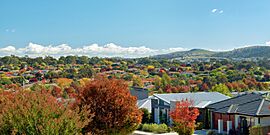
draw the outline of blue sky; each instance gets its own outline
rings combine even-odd
[[[125,48],[146,46],[146,48],[157,49],[155,50],[174,48],[204,48],[216,50],[225,50],[253,44],[263,44],[270,41],[270,13],[270,0],[262,0],[258,1],[250,0],[45,0],[41,1],[33,0],[0,0],[0,48],[4,48],[10,46],[17,48],[24,48],[31,43],[43,46],[56,46],[67,43],[70,48],[81,48],[88,45],[97,44],[101,47],[103,47],[110,43],[116,44],[116,46]]]

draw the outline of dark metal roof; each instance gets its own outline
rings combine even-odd
[[[206,107],[210,109],[214,112],[224,113],[239,114],[253,116],[270,116],[270,110],[269,108],[270,102],[267,98],[266,95],[268,94],[252,93],[248,93],[222,101],[212,104]]]

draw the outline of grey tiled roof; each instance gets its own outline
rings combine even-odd
[[[270,108],[269,110],[270,101],[266,98],[266,94],[254,93],[247,93],[236,97],[212,104],[206,107],[212,109],[212,111],[222,113],[230,113],[246,115],[253,116],[270,116]]]
[[[229,98],[229,97],[217,92],[196,92],[194,93],[179,93],[161,94],[156,94],[152,95],[170,104],[170,101],[177,101],[186,100],[184,99],[192,100],[195,107],[201,108],[205,108],[208,105],[212,103],[215,103]]]

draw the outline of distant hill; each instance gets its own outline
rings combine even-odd
[[[270,46],[250,46],[252,47],[247,47],[231,50],[233,51],[229,51],[217,52],[201,49],[194,49],[187,51],[182,51],[159,55],[153,56],[153,58],[169,58],[167,59],[186,57],[214,57],[233,58],[248,58],[261,57],[270,58]]]
[[[166,54],[158,55],[154,56],[154,58],[167,58],[169,59],[183,57],[209,57],[215,54],[217,52],[208,51],[210,50],[198,49],[191,49],[193,50],[185,51],[180,51]]]
[[[270,56],[270,46],[251,46],[253,47],[248,47],[236,49],[232,50],[233,51],[220,52],[213,55],[211,55],[215,57],[219,57],[236,58],[244,58],[261,57],[265,57],[269,58]]]

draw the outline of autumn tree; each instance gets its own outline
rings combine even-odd
[[[80,134],[83,128],[89,123],[92,116],[87,108],[83,107],[80,109],[76,107],[71,107],[67,104],[63,105],[62,103],[58,102],[56,98],[49,94],[46,90],[36,91],[21,91],[23,90],[15,92],[4,92],[0,93],[0,134],[38,134],[42,135],[55,134],[67,135],[74,134]]]
[[[193,107],[193,105],[192,101],[190,101],[186,99],[186,100],[179,101],[175,103],[175,109],[170,112],[170,117],[172,118],[173,122],[173,127],[174,131],[175,131],[180,135],[192,135],[194,131],[196,121],[198,114],[199,116],[199,111],[198,109]]]
[[[132,96],[129,91],[128,85],[122,80],[113,79],[109,79],[102,77],[98,77],[94,79],[87,81],[81,91],[78,101],[79,106],[85,106],[85,105],[89,106],[89,110],[94,113],[93,121],[85,128],[84,127],[85,132],[89,132],[93,134],[127,134],[131,132],[137,128],[138,124],[140,124],[142,118],[142,114],[136,105],[136,97]]]
[[[57,85],[61,87],[62,88],[69,87],[70,85],[73,81],[72,79],[64,78],[58,78],[56,81]]]
[[[209,88],[207,84],[205,83],[203,83],[201,87],[201,90],[204,91],[210,90],[209,89]]]

